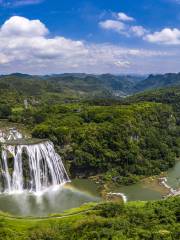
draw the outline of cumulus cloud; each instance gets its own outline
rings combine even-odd
[[[13,16],[15,17],[12,17],[4,23],[2,27],[1,28],[1,33],[0,31],[1,36],[13,36],[11,35],[17,36],[21,35],[22,36],[34,37],[35,36],[43,36],[47,34],[48,32],[48,30],[43,23],[42,23],[38,20],[29,20],[26,18],[17,16]]]
[[[112,30],[119,33],[123,33],[122,32],[125,28],[125,24],[119,21],[113,20],[104,20],[106,21],[101,21],[99,24],[100,27],[107,30]]]
[[[131,28],[130,26],[130,31],[136,36],[141,37],[145,35],[145,33],[146,35],[148,31],[142,26],[132,26]]]
[[[152,43],[159,43],[169,45],[179,45],[180,43],[180,30],[176,28],[172,29],[169,28],[165,28],[161,30],[162,31],[151,33],[153,34],[149,34],[144,37],[144,39]]]
[[[147,34],[148,32],[149,31],[142,26],[138,25],[134,25],[133,21],[135,21],[135,19],[129,16],[124,13],[113,13],[113,16],[116,20],[109,19],[99,22],[99,26],[104,29],[114,31],[120,34],[122,34],[128,37],[132,36],[141,37]]]
[[[135,19],[134,18],[129,16],[122,12],[121,12],[117,14],[117,18],[122,21],[134,21]]]
[[[154,65],[154,58],[158,56],[158,59],[164,58],[169,56],[169,53],[165,51],[155,51],[151,50],[126,48],[111,44],[96,44],[69,39],[62,36],[58,36],[50,37],[49,32],[45,25],[38,20],[30,20],[23,17],[16,16],[12,17],[3,24],[0,29],[0,69],[1,73],[12,72],[23,72],[37,74],[44,74],[64,72],[78,72],[101,73],[108,72],[115,73],[132,71],[136,72],[138,68],[142,70],[142,67],[150,61]]]
[[[104,21],[101,21],[99,24],[100,27],[106,30],[110,30],[122,35],[129,37],[138,37],[142,39],[151,43],[157,43],[167,45],[179,45],[180,43],[180,29],[174,28],[173,29],[169,28],[165,28],[160,31],[158,31],[150,33],[150,31],[140,25],[135,25],[132,23],[125,23],[125,21],[133,21],[134,19],[128,16],[124,13],[113,14],[118,20],[113,20],[109,19]]]

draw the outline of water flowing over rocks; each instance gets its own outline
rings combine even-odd
[[[167,180],[167,179],[168,178],[164,177],[159,179],[160,183],[161,184],[170,191],[169,192],[169,194],[165,197],[176,196],[180,195],[180,189],[175,189],[168,185]]]
[[[70,181],[60,156],[55,151],[53,143],[47,140],[40,142],[30,143],[24,144],[25,140],[26,141],[20,133],[14,129],[10,129],[9,133],[7,135],[2,133],[1,135],[2,149],[2,156],[0,164],[1,170],[2,187],[2,192],[10,193],[17,192],[21,192],[27,190],[31,192],[38,193],[43,191],[50,187],[64,184]],[[11,143],[12,140],[15,140],[14,144]],[[23,145],[21,142],[23,138]]]
[[[122,193],[109,192],[111,193],[107,193],[107,196],[109,200],[116,200],[116,197],[118,200],[118,198],[122,199],[125,204],[127,201],[128,200],[126,195]]]

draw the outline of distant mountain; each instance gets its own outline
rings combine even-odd
[[[49,81],[58,82],[62,84],[68,85],[72,87],[77,89],[77,87],[83,88],[86,87],[85,91],[87,91],[89,87],[90,88],[95,90],[99,88],[108,90],[109,91],[120,91],[125,93],[123,94],[128,94],[130,93],[137,82],[144,80],[144,77],[140,76],[122,75],[103,74],[101,75],[88,74],[80,73],[74,73],[70,74],[66,73],[64,74],[59,74],[47,76],[46,77]]]
[[[149,77],[148,78],[143,80],[139,82],[135,85],[134,90],[136,92],[140,92],[146,90],[158,88],[171,87],[171,86],[180,85],[180,73],[176,74],[177,73],[166,73],[168,74],[160,75],[161,74],[155,75],[149,75]]]
[[[132,75],[121,75],[105,74],[97,75],[93,74],[77,73],[70,73],[47,75],[42,76],[40,75],[31,75],[19,73],[15,73],[8,75],[0,75],[0,89],[1,95],[16,91],[16,94],[20,94],[23,96],[44,96],[49,97],[56,95],[57,99],[64,99],[68,98],[73,99],[99,97],[99,98],[110,97],[125,97],[129,95],[147,90],[168,87],[180,85],[180,73],[176,74],[172,73],[161,75],[149,75],[148,77],[144,76]]]
[[[145,78],[141,76],[119,75],[105,74],[99,75],[80,73],[70,73],[47,75],[43,76],[23,74],[19,73],[15,73],[8,75],[0,75],[0,90],[4,89],[15,90],[23,94],[28,95],[36,95],[41,94],[45,92],[54,93],[60,93],[61,95],[65,94],[71,96],[76,95],[84,97],[91,96],[101,96],[99,97],[108,96],[116,96],[120,97],[129,95],[132,91],[134,87],[138,82],[143,80]]]

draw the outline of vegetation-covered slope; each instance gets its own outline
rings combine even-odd
[[[32,97],[42,99],[42,97],[49,98],[45,100],[51,99],[56,97],[58,100],[71,99],[83,98],[88,97],[92,97],[96,96],[101,97],[114,96],[112,95],[116,94],[120,96],[128,95],[134,85],[144,77],[128,76],[116,76],[109,74],[99,75],[77,74],[64,74],[60,75],[40,76],[34,76],[22,74],[15,74],[0,76],[0,90],[2,95],[4,95],[4,90],[6,93],[10,91],[14,93],[19,93],[23,97]]]
[[[115,240],[176,240],[180,239],[180,198],[170,198],[166,200],[151,202],[136,202],[124,204],[120,203],[111,203],[111,202],[94,205],[86,205],[78,209],[71,210],[64,215],[59,215],[60,218],[56,217],[49,219],[19,219],[8,217],[1,215],[0,222],[0,239],[7,240],[83,240],[102,239],[106,240],[110,239]]]
[[[151,89],[155,89],[165,87],[177,86],[180,85],[180,73],[176,74],[177,73],[167,73],[169,74],[150,75],[148,78],[137,83],[134,88],[135,92],[141,92],[145,90]]]
[[[162,171],[164,171],[173,166],[176,157],[179,156],[179,147],[178,130],[175,115],[171,107],[165,104],[144,102],[135,104],[125,105],[109,100],[107,105],[102,106],[91,102],[67,103],[63,104],[31,106],[27,109],[12,107],[8,117],[10,121],[23,123],[31,128],[34,137],[43,138],[48,138],[52,140],[61,154],[72,177],[77,176],[85,177],[100,174],[106,179],[113,179],[117,182],[122,183],[132,183],[142,176],[146,176],[158,174]]]
[[[141,92],[148,89],[153,89],[163,87],[168,87],[176,85],[180,85],[180,73],[178,74],[150,75],[149,77],[143,76],[120,75],[104,74],[100,75],[86,74],[78,73],[80,74],[61,74],[42,76],[37,76],[15,73],[17,74],[5,75],[0,75],[0,90],[2,95],[4,91],[13,91],[14,93],[18,93],[22,96],[40,97],[39,98],[48,94],[49,96],[54,95],[60,100],[67,98],[74,99],[88,97],[104,97],[111,96],[118,97],[125,96],[131,94],[135,92]]]
[[[179,98],[180,88],[172,88],[168,90],[158,90],[154,92],[149,92],[133,96],[122,101],[109,98],[96,98],[86,101],[80,97],[73,98],[68,89],[68,95],[61,94],[59,88],[64,88],[65,84],[75,84],[73,79],[67,74],[53,77],[45,76],[38,80],[34,76],[16,74],[0,78],[0,93],[2,97],[0,101],[0,117],[8,120],[14,122],[24,123],[31,130],[34,137],[45,138],[51,139],[60,153],[71,175],[71,176],[86,177],[99,174],[105,179],[112,179],[119,183],[132,183],[144,176],[154,175],[166,170],[175,163],[175,159],[179,156],[180,137],[179,130],[179,108],[180,100]],[[72,77],[83,79],[91,75],[80,75]],[[28,99],[28,104],[27,109],[24,108],[24,99]],[[71,101],[67,101],[67,96],[71,98]],[[67,83],[63,78],[68,78]],[[113,76],[106,75],[105,78]]]
[[[161,103],[166,104],[168,104],[172,106],[175,113],[176,113],[177,123],[179,126],[180,124],[180,86],[176,86],[176,87],[167,88],[163,88],[149,91],[146,91],[142,93],[137,94],[126,99],[125,98],[125,102],[129,103],[130,101],[131,103],[138,102],[144,102],[144,101]]]
[[[71,104],[56,104],[56,105],[32,108],[23,111],[16,116],[10,115],[11,120],[17,119],[33,128],[32,133],[34,137],[51,139],[55,144],[67,165],[72,176],[77,176],[86,177],[98,174],[103,174],[103,178],[112,178],[117,182],[122,183],[132,183],[139,178],[135,175],[142,176],[146,176],[158,174],[162,171],[164,171],[173,166],[175,159],[179,154],[179,145],[177,131],[176,121],[173,110],[170,106],[164,104],[147,102],[127,105],[122,105],[115,103],[109,106],[99,106],[82,102]]]

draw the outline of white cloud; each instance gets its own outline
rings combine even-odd
[[[176,28],[172,29],[168,28],[165,28],[161,30],[162,31],[151,33],[153,34],[149,34],[144,37],[144,39],[152,43],[159,43],[169,45],[176,45],[180,44],[180,30]]]
[[[145,65],[152,64],[151,69],[157,67],[153,60],[156,58],[165,60],[164,59],[169,57],[169,53],[165,51],[157,51],[141,49],[135,49],[122,47],[118,45],[108,44],[95,44],[82,41],[77,41],[60,36],[50,37],[48,34],[48,30],[44,24],[38,20],[31,20],[21,17],[16,16],[11,18],[2,25],[0,29],[0,73],[15,72],[23,72],[37,74],[45,74],[65,72],[78,72],[101,73],[109,72],[114,73],[120,73],[132,71],[136,72],[139,68],[142,72]]]
[[[145,33],[146,35],[148,31],[142,26],[132,26],[130,29],[131,32],[136,36],[141,37],[145,35]]]
[[[117,14],[117,18],[122,21],[134,21],[135,19],[129,16],[122,12],[121,12]]]
[[[134,19],[128,16],[124,13],[113,13],[113,15],[117,20],[108,19],[104,21],[99,22],[99,26],[104,29],[108,30],[112,30],[120,34],[122,34],[128,37],[131,36],[141,37],[148,33],[148,29],[147,31],[143,26],[135,25],[132,24],[127,21],[134,21]],[[126,20],[128,23],[124,23]]]
[[[1,30],[0,34],[3,36],[10,36],[14,35],[17,36],[19,35],[31,37],[32,36],[43,36],[47,34],[48,32],[48,30],[43,23],[42,23],[38,20],[29,20],[26,18],[17,16],[13,16],[15,17],[12,17],[4,23],[2,27],[1,26]]]
[[[8,63],[10,59],[9,60],[8,56],[4,55],[6,54],[0,53],[0,64],[4,64]]]
[[[127,61],[120,60],[114,63],[117,67],[124,67],[122,68],[128,67],[128,69],[131,64],[131,62]]]
[[[113,20],[108,20],[104,21],[101,21],[99,24],[100,27],[107,30],[111,30],[115,31],[119,33],[123,33],[122,32],[125,28],[125,24],[119,21]]]

